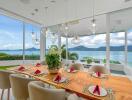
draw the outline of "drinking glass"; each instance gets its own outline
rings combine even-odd
[[[105,84],[108,79],[109,74],[108,76],[108,74],[103,74],[103,77],[101,79],[101,84],[103,88],[105,88]]]

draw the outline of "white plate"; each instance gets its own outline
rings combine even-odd
[[[98,93],[93,93],[94,90],[96,86],[90,86],[88,89],[88,91],[92,94],[96,96],[106,96],[107,94],[107,93],[106,89],[105,89],[101,87],[99,87],[100,89],[100,95],[96,94]]]
[[[97,77],[99,76],[95,73],[94,73],[91,75],[97,78],[103,78],[104,76],[102,73],[100,77]]]
[[[59,82],[54,80],[56,79],[54,77],[53,81],[57,83],[62,83],[66,81],[68,79],[65,77],[61,77],[61,79]]]
[[[23,70],[19,70],[20,67],[19,67],[14,70],[19,71],[24,71],[28,69],[24,67],[24,69]]]
[[[42,72],[41,70],[41,73],[35,74],[35,72],[30,73],[32,74],[35,75],[47,74],[49,72]]]
[[[71,72],[70,71],[70,69],[67,69],[68,74],[69,73],[74,73],[78,71],[79,70],[75,70]]]

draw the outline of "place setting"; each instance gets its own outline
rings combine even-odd
[[[14,70],[19,72],[23,72],[29,69],[30,68],[23,66],[25,65],[19,65],[19,66],[14,69]]]
[[[93,72],[92,75],[93,77],[98,78],[104,78],[105,76],[106,75],[100,72]]]
[[[66,70],[68,73],[75,73],[79,71],[77,70],[73,67],[71,67]]]
[[[35,67],[41,67],[43,65],[40,63],[36,63]]]
[[[89,94],[90,93],[93,95],[103,97],[103,96],[107,96],[107,90],[104,88],[98,85],[92,85],[88,87]]]
[[[38,69],[35,70],[30,73],[35,76],[39,76],[46,75],[49,73],[46,71],[42,71]]]
[[[64,76],[60,73],[56,74],[58,75],[55,75],[54,79],[53,77],[53,82],[58,83],[56,84],[63,83],[68,83],[69,82],[69,78],[68,78]]]

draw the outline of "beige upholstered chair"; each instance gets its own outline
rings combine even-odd
[[[8,71],[0,70],[0,89],[2,89],[1,99],[0,100],[4,99],[3,98],[4,90],[7,89],[8,89],[7,96],[7,100],[9,100],[10,92],[11,85],[10,84],[9,75],[12,73]]]
[[[65,100],[66,96],[66,94],[65,90],[61,89],[56,89],[50,88],[45,84],[39,81],[32,81],[34,82],[30,82],[28,86],[30,100]]]
[[[69,67],[74,67],[75,70],[83,70],[84,66],[82,64],[78,63],[73,63],[68,67],[71,68]]]
[[[28,100],[29,96],[28,89],[28,83],[31,81],[33,81],[33,79],[25,77],[25,75],[21,74],[11,74],[10,76],[10,80],[12,89],[13,95],[15,99],[16,100]]]
[[[90,99],[85,99],[81,97],[79,97],[75,94],[70,94],[67,99],[68,100],[88,100]]]
[[[88,71],[95,72],[99,72],[104,74],[108,74],[109,72],[105,66],[99,65],[94,65],[88,69],[90,70]]]

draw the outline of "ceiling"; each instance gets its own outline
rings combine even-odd
[[[58,28],[56,25],[67,22],[71,21],[70,22],[70,24],[68,24],[69,29],[67,30],[68,36],[73,36],[76,34],[83,36],[92,34],[91,29],[92,31],[91,23],[93,12],[93,0],[9,0],[0,0],[0,13],[21,20],[38,25],[47,26],[53,26],[49,28],[54,32],[58,32]],[[97,26],[96,29],[96,33],[102,33],[106,32],[106,17],[108,12],[110,15],[110,28],[111,32],[125,30],[131,28],[132,24],[131,17],[132,19],[132,8],[131,10],[132,4],[132,0],[95,0],[95,12],[96,18],[95,16]],[[64,27],[60,27],[59,30],[61,33],[65,33],[62,28]],[[82,19],[83,20],[78,20],[78,19]],[[64,35],[66,34],[61,34]]]

